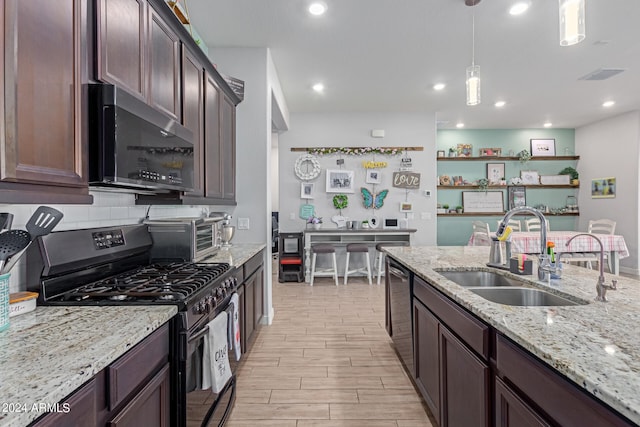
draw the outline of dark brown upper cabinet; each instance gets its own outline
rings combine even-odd
[[[0,99],[0,113],[3,117],[0,127],[0,199],[1,203],[91,203],[92,199],[88,192],[86,153],[87,116],[85,110],[87,99],[82,85],[88,81],[87,0],[32,0],[28,1],[6,0],[0,3],[0,45],[4,54],[4,62],[0,67],[0,81],[4,85]]]
[[[221,131],[221,135],[222,161],[220,165],[222,176],[223,200],[235,201],[236,191],[236,151],[236,107],[226,95],[222,94],[221,101],[221,119],[220,123]]]
[[[212,76],[207,73],[205,84],[205,194],[207,198],[219,199],[223,199],[223,179],[222,168],[223,164],[222,155],[223,152],[220,131],[220,91],[218,85],[215,81]]]
[[[180,120],[181,111],[180,88],[180,51],[181,47],[180,38],[146,0],[97,0],[96,13],[97,34],[96,72],[98,80],[113,84],[126,90],[175,120]]]
[[[188,49],[184,49],[182,55],[182,111],[183,115],[182,124],[194,133],[194,191],[187,193],[188,196],[200,197],[204,196],[204,176],[205,171],[204,152],[204,68],[200,61]]]

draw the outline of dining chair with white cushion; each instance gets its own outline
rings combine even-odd
[[[521,221],[516,219],[510,219],[508,225],[512,230],[514,232],[518,232],[522,231]],[[501,220],[497,220],[498,226],[501,222]]]
[[[588,232],[598,234],[606,234],[613,235],[615,231],[616,221],[611,220],[607,219],[600,219],[598,220],[590,220],[588,224]]]
[[[540,219],[539,219],[535,217],[534,218],[526,219],[525,222],[525,230],[528,232],[539,231],[541,227]],[[547,221],[547,231],[549,231],[550,230],[549,221]]]
[[[616,227],[616,221],[605,219],[601,219],[597,220],[590,220],[588,224],[587,232],[597,234],[606,234],[613,235]],[[599,262],[599,252],[585,252],[583,253],[574,253],[569,256],[563,258],[565,262],[574,263],[584,263],[587,268],[592,269],[592,263]],[[611,259],[606,251],[603,256],[607,262],[610,271],[612,271]]]
[[[485,222],[479,221],[472,221],[473,235],[473,246],[490,246],[491,242],[491,238],[490,233],[489,224]]]

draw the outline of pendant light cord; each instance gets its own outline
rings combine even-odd
[[[475,64],[475,9],[472,13],[472,66],[476,65]]]

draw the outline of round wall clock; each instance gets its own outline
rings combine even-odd
[[[297,159],[294,166],[294,170],[297,177],[302,180],[311,180],[316,178],[320,175],[321,169],[320,164],[317,158],[310,154],[304,154]]]

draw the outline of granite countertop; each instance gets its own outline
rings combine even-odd
[[[221,262],[228,263],[233,267],[237,267],[242,265],[252,258],[255,255],[267,247],[265,243],[260,244],[256,243],[257,244],[235,244],[228,248],[222,248],[213,256],[206,259],[201,262],[208,263],[219,263]]]
[[[35,311],[11,318],[9,329],[0,333],[0,426],[24,426],[45,413],[38,411],[38,405],[43,404],[55,405],[166,322],[178,312],[175,306],[116,306],[94,307],[51,307],[37,307]]]
[[[533,285],[554,293],[564,294],[589,303],[585,305],[544,307],[529,307],[509,306],[490,302],[440,275],[436,270],[457,270],[472,269],[497,271],[507,275],[511,273],[486,267],[489,256],[489,247],[386,247],[385,251],[454,300],[502,333],[516,342],[590,394],[601,400],[634,422],[640,425],[640,329],[637,325],[640,311],[640,281],[605,273],[606,283],[610,284],[612,279],[618,279],[618,290],[607,292],[608,303],[595,302],[597,271],[566,264],[560,280],[552,280],[550,286],[545,282],[537,281],[536,265],[533,276],[514,276],[528,281]]]

